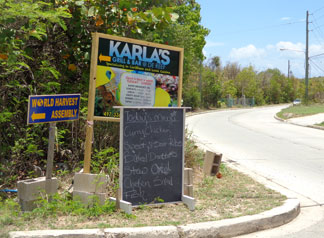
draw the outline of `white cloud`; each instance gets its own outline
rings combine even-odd
[[[263,49],[259,49],[254,46],[255,45],[250,44],[250,45],[240,48],[232,48],[229,57],[234,60],[238,60],[252,58],[260,57],[265,55],[266,51]]]
[[[223,62],[235,62],[239,63],[243,67],[248,67],[249,65],[253,65],[257,71],[261,72],[270,68],[277,68],[283,73],[287,75],[288,65],[288,61],[290,61],[290,69],[293,75],[300,78],[303,78],[305,74],[305,44],[300,42],[281,41],[273,44],[269,44],[259,48],[252,44],[239,48],[232,48],[229,55],[226,59],[221,58]],[[309,47],[309,56],[311,57],[310,66],[310,75],[311,77],[323,75],[323,71],[317,70],[312,62],[314,62],[319,65],[318,61],[324,59],[324,55],[312,58],[312,56],[322,54],[324,53],[324,45],[316,44],[310,44]],[[283,51],[279,49],[287,49]]]
[[[272,50],[276,48],[275,46],[270,44],[271,45],[267,45],[266,48],[266,50]]]
[[[315,44],[309,46],[309,55],[310,57],[314,55],[323,54],[324,52],[324,45],[313,45]]]
[[[283,17],[279,20],[286,21],[291,20],[291,17]]]

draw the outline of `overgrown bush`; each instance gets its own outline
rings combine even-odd
[[[35,166],[45,170],[48,141],[48,124],[32,125],[27,125],[27,104],[29,95],[81,93],[80,120],[73,122],[62,122],[57,124],[57,133],[58,137],[54,159],[54,164],[63,164],[66,169],[73,170],[79,167],[83,160],[89,83],[91,43],[91,32],[98,32],[134,38],[149,39],[156,42],[163,43],[167,41],[168,35],[158,34],[152,34],[157,31],[161,32],[177,21],[178,15],[174,11],[176,6],[183,4],[188,7],[188,1],[164,1],[110,0],[77,1],[71,0],[20,0],[0,0],[0,137],[0,186],[13,187],[17,179],[32,177]],[[96,123],[102,127],[95,130],[93,149],[99,153],[104,153],[107,148],[112,147],[118,150],[118,132],[114,123]]]
[[[184,106],[189,107],[191,107],[193,111],[194,110],[200,107],[201,103],[201,96],[197,88],[191,88],[187,91],[184,91],[183,94]]]

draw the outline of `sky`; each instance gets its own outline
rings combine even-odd
[[[207,59],[206,63],[211,57],[220,56],[222,67],[229,63],[238,63],[242,68],[252,65],[257,72],[261,72],[270,68],[276,68],[286,75],[288,72],[288,60],[290,63],[290,70],[292,75],[299,78],[305,78],[306,23],[306,12],[309,11],[309,50],[310,64],[309,77],[324,76],[324,0],[210,0],[195,0],[201,5],[201,20],[200,24],[210,30],[209,34],[206,38],[206,44],[203,51]]]

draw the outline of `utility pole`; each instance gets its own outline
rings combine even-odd
[[[309,19],[309,13],[307,10],[306,15],[306,43],[305,60],[306,63],[305,68],[305,100],[306,106],[308,103],[308,79],[309,63],[308,50],[309,52],[308,46],[309,42],[308,41],[309,29],[308,31]]]
[[[290,77],[290,60],[288,60],[288,81]]]
[[[200,60],[199,69],[199,83],[200,99],[200,107],[202,107],[202,101],[203,103],[202,99],[203,101],[202,92],[202,69],[203,65],[202,64],[202,60]]]

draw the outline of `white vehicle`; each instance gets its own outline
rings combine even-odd
[[[299,99],[295,99],[293,102],[293,106],[301,104],[301,100]]]

